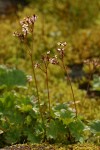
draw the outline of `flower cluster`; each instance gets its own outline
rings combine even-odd
[[[50,57],[50,51],[48,51],[47,54],[42,56],[42,60],[46,63],[47,63],[56,64],[54,65],[58,64],[57,55],[53,56],[55,57]]]
[[[24,35],[22,33],[14,32],[13,35],[14,36],[18,37],[20,40],[21,41],[23,42],[24,40]]]
[[[58,45],[59,46],[61,47],[57,48],[57,52],[59,53],[61,59],[64,57],[65,53],[64,54],[65,50],[65,46],[68,44],[65,42],[59,42]]]
[[[50,57],[47,53],[47,55],[42,55],[42,61],[45,63],[49,62]]]
[[[50,51],[49,51],[45,54],[47,55],[42,55],[42,61],[45,65],[46,68],[50,62],[50,64],[58,65],[59,63],[57,59],[57,55],[53,56],[55,57],[50,57]],[[38,68],[45,72],[43,68],[42,69],[41,64],[37,63],[34,65],[34,68]]]
[[[40,64],[39,63],[35,63],[34,68],[40,68]]]
[[[51,64],[58,65],[59,63],[57,59],[57,55],[55,55],[55,56],[49,59],[49,61]]]
[[[27,36],[27,34],[34,32],[33,31],[33,27],[35,22],[37,18],[37,16],[36,15],[32,15],[32,16],[29,17],[29,16],[20,21],[21,29],[21,33],[15,32],[14,31],[14,36],[18,37],[22,42]]]
[[[32,32],[33,28],[33,26],[37,18],[37,16],[36,15],[32,15],[30,18],[29,16],[20,21],[20,24],[22,28],[22,31],[25,36],[29,33]]]

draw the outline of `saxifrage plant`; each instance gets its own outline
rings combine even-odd
[[[80,118],[81,118],[78,114],[77,110],[75,97],[71,81],[68,74],[66,65],[65,64],[64,59],[65,51],[64,53],[64,48],[66,45],[65,41],[64,43],[60,42],[58,45],[61,47],[57,49],[59,56],[56,55],[52,57],[50,56],[50,52],[47,52],[47,54],[42,56],[43,67],[42,69],[41,64],[35,64],[33,57],[34,35],[34,24],[37,18],[34,14],[32,17],[27,17],[23,20],[20,22],[22,31],[18,33],[19,32],[15,32],[14,35],[18,37],[24,44],[27,51],[30,57],[30,59],[32,66],[34,80],[36,89],[36,93],[35,98],[37,98],[37,100],[33,101],[29,96],[19,95],[16,93],[7,93],[7,95],[5,95],[1,96],[0,101],[1,106],[0,109],[0,117],[1,115],[0,123],[1,145],[3,144],[1,143],[12,144],[22,142],[43,142],[47,141],[51,143],[58,142],[70,144],[69,143],[83,142],[88,139],[85,135],[85,132],[91,130],[89,129],[94,129],[96,134],[97,131],[98,133],[98,124],[99,122],[94,125],[87,126]],[[67,80],[71,88],[75,109],[72,109],[69,104],[65,103],[60,103],[53,105],[51,105],[49,88],[48,67],[49,64],[52,64],[60,66],[63,70],[67,77]],[[39,90],[36,77],[35,68],[37,67],[42,70],[45,75],[47,91],[48,102],[46,104],[47,106],[45,110],[45,105],[43,105],[39,95]],[[29,33],[32,37],[32,44],[31,47],[28,43],[28,35]],[[2,141],[2,136],[4,140],[5,141]]]

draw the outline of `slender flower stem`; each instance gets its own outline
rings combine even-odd
[[[75,108],[76,114],[76,119],[77,117],[77,111],[76,102],[73,89],[71,81],[69,76],[65,65],[64,62],[63,58],[62,57],[62,62],[63,68],[66,73],[67,77],[68,80],[70,85],[73,98]]]
[[[35,83],[35,84],[37,95],[39,107],[39,109],[42,121],[44,122],[43,117],[41,110],[40,101],[38,87],[36,77],[34,66],[33,57],[32,52],[34,50],[34,23],[32,26],[32,41],[33,39],[32,44],[32,51],[30,52],[30,56],[32,65],[33,72]]]
[[[32,26],[32,32],[31,30],[32,34],[32,51],[34,51],[34,23]]]
[[[43,123],[43,116],[41,110],[40,101],[38,87],[36,77],[34,65],[33,56],[32,52],[33,48],[33,41],[32,44],[32,51],[28,46],[26,39],[25,42],[24,42],[29,54],[31,61],[33,74],[35,83],[35,85],[37,96],[38,103],[39,107],[39,110],[41,117]],[[34,41],[33,29],[32,27],[32,38]],[[33,26],[34,28],[34,25]]]
[[[43,117],[41,109],[40,102],[38,87],[36,78],[35,69],[34,63],[33,59],[34,61],[33,57],[34,43],[34,24],[36,20],[37,17],[34,15],[30,16],[32,17],[27,17],[20,21],[20,23],[22,30],[20,33],[16,32],[14,32],[14,36],[18,37],[21,42],[25,42],[24,43],[26,47],[26,49],[29,54],[32,66],[32,69],[35,82],[35,86],[37,95],[38,103],[39,107],[39,111],[41,116],[42,121],[43,121]],[[32,46],[30,47],[27,42],[29,41],[27,41],[28,33],[31,33],[32,39]]]
[[[29,53],[31,60],[33,73],[35,84],[36,89],[37,97],[39,108],[40,113],[42,121],[43,121],[43,116],[41,110],[40,101],[38,87],[36,77],[34,66],[33,58],[31,50]]]

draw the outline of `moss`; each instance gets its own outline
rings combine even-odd
[[[93,144],[87,143],[83,144],[77,144],[69,146],[68,145],[68,150],[99,150],[99,147]]]
[[[9,150],[99,150],[99,147],[95,145],[88,143],[84,143],[86,144],[78,144],[66,146],[51,145],[47,144],[35,144],[31,145],[23,144],[14,145],[10,147],[6,148]],[[5,148],[4,150],[6,150]]]

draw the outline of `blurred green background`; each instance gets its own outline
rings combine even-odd
[[[11,1],[9,5],[6,4],[8,2],[0,0],[1,6],[5,8],[3,13],[1,13],[0,26],[1,31],[0,32],[0,64],[4,63],[13,64],[17,66],[20,66],[20,64],[24,64],[25,57],[27,57],[24,52],[24,50],[18,41],[12,36],[13,32],[17,30],[19,25],[19,20],[24,17],[30,15],[35,14],[39,17],[38,18],[35,25],[35,33],[34,51],[34,55],[36,60],[41,52],[41,55],[44,51],[57,49],[56,48],[59,41],[65,41],[68,43],[66,51],[66,62],[71,63],[69,64],[77,63],[81,63],[84,59],[94,57],[99,57],[100,55],[100,10],[99,12],[100,6],[100,1],[98,0],[83,0],[85,1],[78,0],[72,1],[74,0],[35,0],[17,1],[16,5],[16,0]],[[7,5],[6,7],[2,6],[2,5]]]

